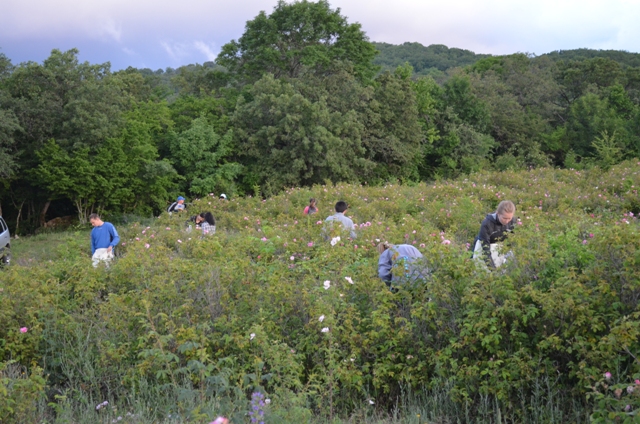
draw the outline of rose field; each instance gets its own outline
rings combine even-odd
[[[208,423],[222,414],[233,423],[375,423],[634,422],[640,407],[640,227],[636,216],[640,211],[640,162],[627,161],[606,171],[542,169],[480,173],[454,180],[372,187],[348,184],[293,188],[273,198],[194,199],[185,215],[163,213],[159,218],[105,217],[116,225],[122,239],[111,267],[91,267],[89,226],[27,237],[12,241],[13,264],[0,271],[0,423]],[[468,249],[485,215],[506,198],[517,204],[518,225],[507,243],[515,258],[492,273],[475,264]],[[391,292],[377,276],[378,241],[413,244],[422,252],[430,272],[426,280]],[[334,246],[322,237],[323,222],[339,199],[349,203],[348,214],[358,226],[356,240],[344,233]],[[186,232],[188,215],[210,210],[216,218],[217,233],[203,237],[198,231]],[[301,213],[311,196],[317,198],[320,212],[308,217]]]

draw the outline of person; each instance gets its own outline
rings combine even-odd
[[[516,224],[517,220],[514,216],[516,209],[514,203],[508,200],[500,202],[495,213],[488,214],[482,222],[478,236],[474,240],[473,247],[474,251],[473,258],[476,259],[484,258],[484,260],[489,267],[494,269],[499,267],[505,263],[509,257],[513,256],[512,252],[505,254],[500,254],[501,243],[506,238],[507,234],[513,230]]]
[[[325,223],[331,222],[333,226],[333,221],[339,221],[342,225],[344,230],[349,231],[350,236],[353,240],[357,237],[354,224],[352,220],[344,215],[348,207],[347,203],[343,201],[338,201],[335,206],[336,213],[326,218]]]
[[[195,221],[197,225],[200,225],[203,235],[215,234],[216,229],[215,220],[211,212],[203,212],[196,216]]]
[[[93,227],[91,234],[91,239],[92,259],[94,268],[96,268],[101,261],[106,263],[107,266],[114,256],[114,248],[120,241],[119,236],[113,224],[103,221],[98,214],[93,213],[89,216],[89,220]]]
[[[167,211],[170,212],[177,212],[184,211],[186,208],[185,203],[184,205],[185,198],[181,196],[179,196],[176,201],[177,202],[173,202],[168,208]]]
[[[392,283],[412,282],[418,279],[424,279],[428,270],[424,267],[419,265],[419,259],[423,258],[421,252],[412,245],[404,244],[394,245],[387,242],[378,243],[377,249],[380,254],[378,265],[378,275],[391,289]]]
[[[219,197],[219,199],[226,200],[228,199],[226,194],[222,193]]]
[[[303,212],[304,215],[310,215],[315,214],[318,210],[316,204],[316,199],[312,197],[309,201],[309,205],[306,206]]]

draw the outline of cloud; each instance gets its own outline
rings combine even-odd
[[[122,50],[125,53],[130,56],[135,56],[138,54],[135,51],[126,47],[123,47]]]
[[[163,0],[56,0],[4,0],[0,17],[0,49],[13,60],[43,60],[42,53],[64,46],[78,46],[99,61],[131,63],[132,56],[122,46],[139,53],[138,58],[151,66],[179,65],[204,60],[212,60],[222,45],[242,35],[247,21],[253,19],[262,10],[271,13],[278,0],[244,0],[240,2],[212,2],[208,0],[183,0],[178,7],[175,1]],[[640,52],[640,26],[636,22],[640,12],[640,0],[527,0],[450,0],[446,2],[413,0],[330,0],[332,8],[339,8],[349,22],[359,22],[371,40],[390,43],[419,42],[425,45],[438,44],[468,49],[478,53],[506,54],[520,52],[540,54],[555,50],[582,47],[616,49]],[[123,56],[119,58],[112,57],[114,51]]]
[[[178,61],[189,56],[189,47],[182,43],[161,41],[160,44],[168,55],[173,61]]]
[[[214,52],[211,47],[210,47],[205,43],[201,41],[195,41],[194,44],[195,48],[205,55],[208,61],[215,61],[216,57],[217,57],[217,53],[214,53]]]
[[[114,41],[119,42],[121,41],[122,33],[122,29],[121,25],[116,24],[112,19],[108,19],[106,23],[104,24],[103,29],[104,33],[111,37]]]

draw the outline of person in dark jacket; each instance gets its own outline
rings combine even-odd
[[[506,238],[507,234],[513,230],[516,224],[517,220],[514,215],[516,210],[514,203],[510,201],[506,200],[499,203],[496,213],[488,214],[482,222],[479,233],[474,242],[474,259],[483,257],[487,265],[492,268],[496,268],[500,266],[504,263],[511,252],[506,255],[500,255],[499,250],[501,242]]]
[[[167,209],[168,212],[178,212],[183,211],[187,208],[186,207],[184,203],[185,202],[185,198],[181,196],[179,196],[176,201],[171,204]]]

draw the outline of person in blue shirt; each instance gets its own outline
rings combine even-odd
[[[109,262],[113,259],[114,255],[113,249],[120,241],[119,236],[113,224],[103,221],[98,214],[94,213],[89,216],[89,220],[93,227],[94,227],[91,232],[91,244],[93,265],[96,269],[100,262],[104,262],[108,266]]]

